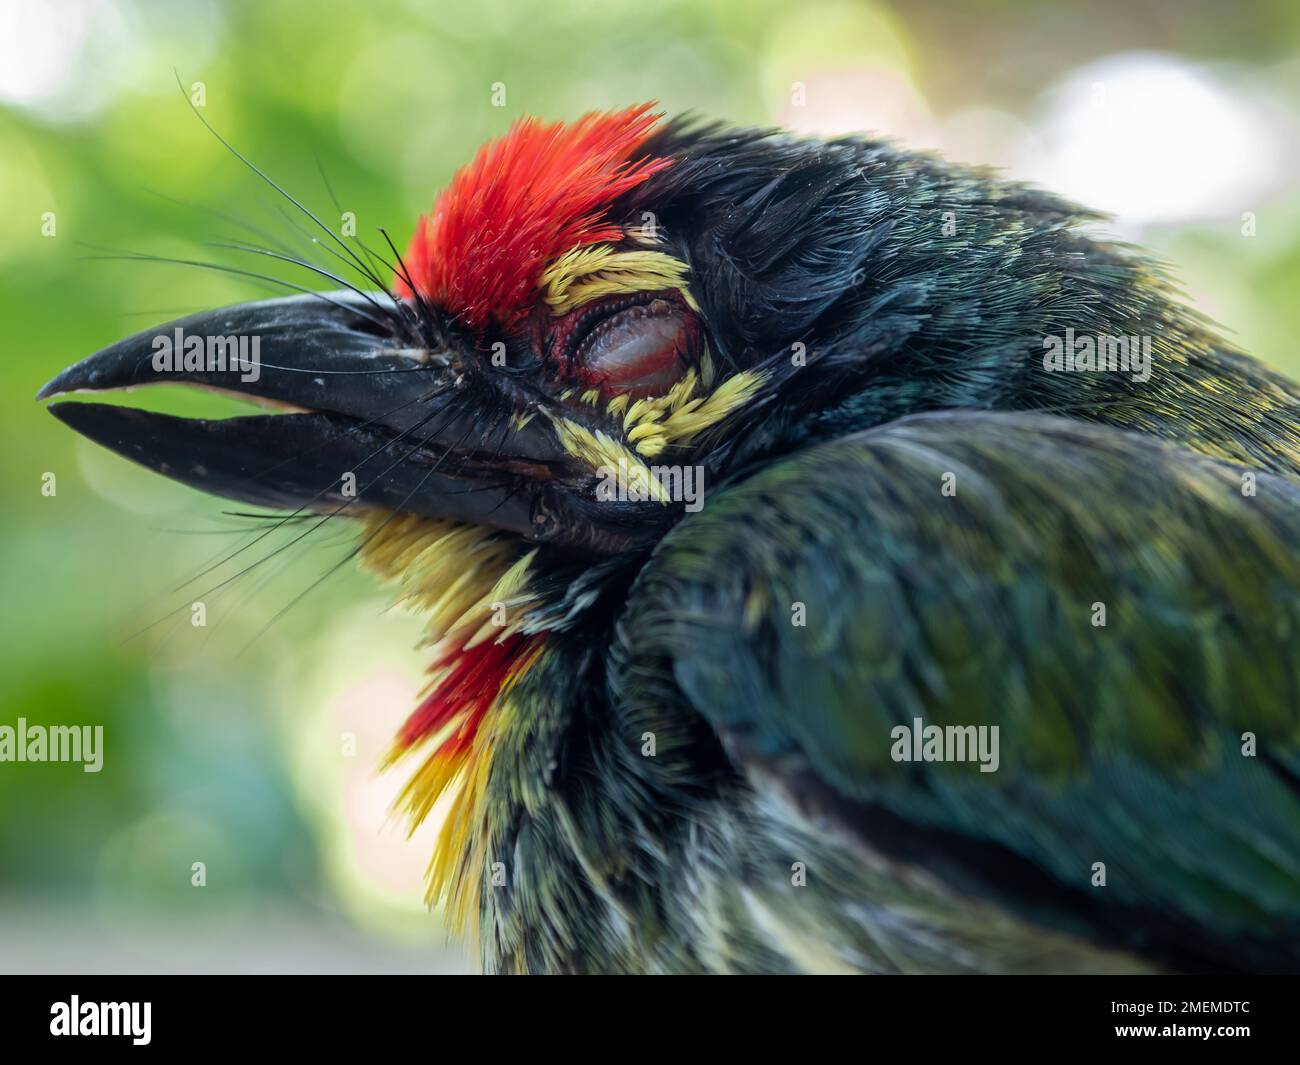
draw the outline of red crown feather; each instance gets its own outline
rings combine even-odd
[[[628,159],[648,137],[661,117],[645,104],[617,112],[587,114],[573,123],[546,124],[530,118],[517,121],[505,136],[482,147],[471,163],[458,171],[429,214],[420,219],[405,259],[411,281],[422,296],[472,330],[480,331],[491,322],[508,332],[517,328],[536,301],[542,271],[558,256],[578,246],[617,239],[622,231],[605,217],[613,201],[671,163],[667,158]],[[399,277],[398,294],[410,298],[412,288]]]

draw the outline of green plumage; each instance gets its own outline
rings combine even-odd
[[[966,890],[1076,931],[1103,910],[1119,942],[1158,921],[1206,937],[1237,937],[1239,949],[1279,958],[1273,938],[1300,930],[1300,810],[1294,775],[1300,743],[1300,660],[1277,652],[1300,628],[1300,490],[1284,479],[1260,473],[1244,495],[1242,469],[1187,454],[1145,437],[1038,415],[948,414],[917,417],[813,449],[764,471],[670,533],[631,599],[625,667],[634,678],[641,663],[668,660],[682,699],[705,714],[734,758],[790,781],[846,833],[869,842],[882,817],[899,821],[897,853],[947,871]],[[938,725],[998,725],[1002,734],[999,771],[982,774],[974,763],[902,763],[890,760],[891,729],[916,718]],[[990,846],[973,861],[944,851],[949,833]],[[1093,862],[1106,862],[1106,887],[1092,887]],[[1060,897],[1035,905],[1032,890],[1051,885]],[[1242,756],[1245,732],[1256,736],[1255,757]],[[791,623],[794,603],[804,604],[806,625]],[[1027,863],[1047,879],[1025,883]],[[643,697],[633,682],[624,698]]]
[[[522,970],[992,972],[1294,967],[1300,915],[1300,660],[1282,653],[1300,624],[1300,490],[1286,478],[1248,471],[1137,435],[1040,414],[957,413],[918,416],[803,451],[734,486],[666,536],[630,591],[609,662],[564,639],[518,689],[522,710],[503,742],[493,776],[493,849],[518,863],[510,889],[485,888],[483,940],[491,966]],[[1000,727],[1000,767],[984,774],[974,762],[902,763],[891,758],[892,729],[912,722]],[[609,701],[582,696],[601,675]]]

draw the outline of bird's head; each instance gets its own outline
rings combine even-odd
[[[706,136],[663,124],[647,105],[555,124],[523,120],[457,172],[393,264],[393,283],[289,296],[201,313],[130,336],[63,371],[39,396],[177,382],[228,391],[284,411],[269,417],[188,421],[92,403],[54,404],[55,415],[104,446],[201,490],[265,506],[374,512],[467,522],[511,534],[520,543],[604,555],[651,544],[684,510],[649,468],[711,464],[719,477],[730,424],[766,404],[781,369],[760,364],[783,352],[775,310],[746,300],[756,263],[732,258],[746,211],[716,189],[709,203],[692,196],[685,152]],[[329,236],[326,249],[368,274],[372,260]]]
[[[710,495],[771,457],[801,444],[928,407],[997,401],[1011,372],[1002,368],[1043,296],[1018,254],[1030,240],[1068,240],[1065,208],[1021,189],[993,187],[877,141],[805,142],[775,134],[668,123],[644,106],[558,125],[523,120],[457,172],[393,264],[394,282],[269,300],[198,314],[119,341],[59,374],[40,396],[178,381],[234,392],[285,409],[273,414],[203,422],[88,402],[58,402],[50,410],[79,433],[135,461],[212,494],[275,508],[361,518],[360,555],[428,614],[435,657],[432,689],[402,730],[396,750],[428,754],[407,797],[418,815],[469,766],[468,804],[488,762],[483,721],[556,633],[589,622],[612,627],[620,595],[659,540]],[[368,252],[330,235],[335,254],[375,281]],[[986,299],[972,279],[999,273],[1021,287]],[[945,209],[963,212],[961,237],[945,240],[941,228]]]

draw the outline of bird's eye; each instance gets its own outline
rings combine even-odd
[[[584,316],[573,350],[573,368],[588,386],[597,388],[608,397],[629,393],[633,398],[662,394],[681,378],[690,362],[695,358],[699,329],[695,317],[679,298],[671,294],[631,302],[625,298],[594,309]]]

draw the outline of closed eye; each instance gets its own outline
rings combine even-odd
[[[634,398],[663,394],[699,359],[699,327],[695,316],[677,291],[613,296],[585,306],[556,327],[567,355],[565,371],[580,380],[585,388],[596,388],[607,398],[625,394]]]

